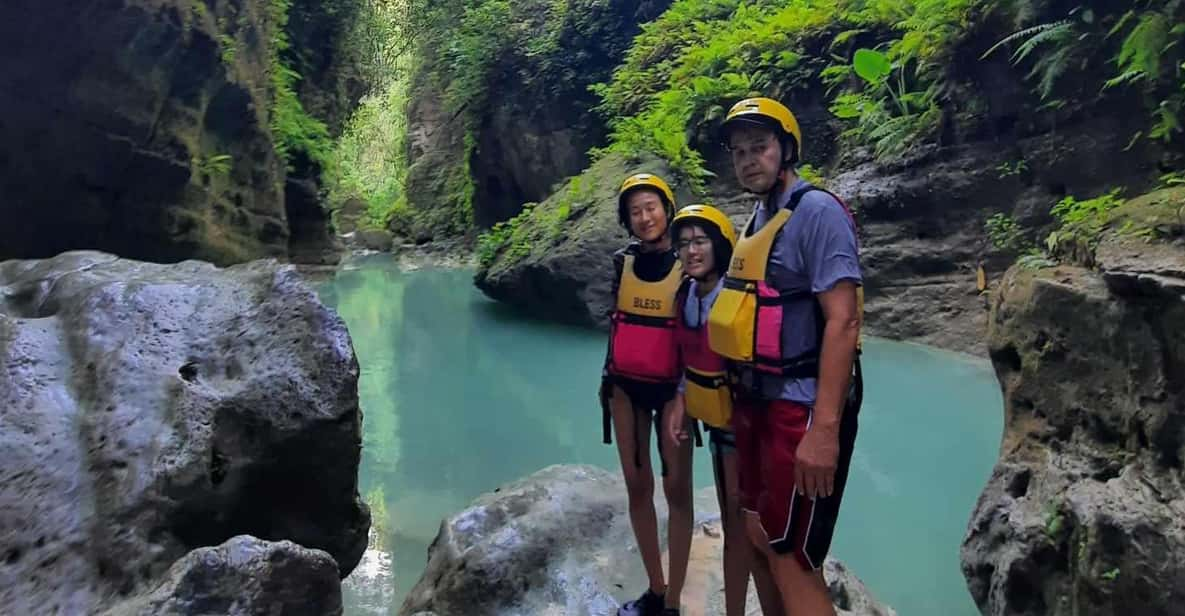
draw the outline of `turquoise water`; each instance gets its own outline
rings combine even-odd
[[[360,490],[374,508],[384,547],[391,552],[395,579],[395,610],[422,571],[428,547],[444,517],[465,507],[474,497],[554,463],[589,463],[616,469],[615,451],[601,444],[600,410],[595,397],[605,345],[604,333],[530,321],[483,297],[472,285],[470,271],[441,269],[401,272],[389,256],[376,256],[352,262],[320,289],[323,300],[338,310],[349,326],[361,368],[360,395],[365,418]],[[972,616],[977,614],[960,573],[958,550],[970,513],[995,461],[1002,426],[1001,395],[988,363],[918,346],[871,339],[865,351],[866,398],[853,466],[833,551],[867,583],[874,593],[904,616]],[[709,485],[712,476],[705,448],[696,452],[696,484]]]

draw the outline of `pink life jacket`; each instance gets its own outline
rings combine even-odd
[[[609,373],[644,382],[676,382],[679,377],[679,361],[675,333],[678,307],[676,297],[683,277],[681,264],[677,261],[663,280],[656,282],[645,282],[634,274],[634,256],[626,254],[617,299],[617,308],[611,320]]]

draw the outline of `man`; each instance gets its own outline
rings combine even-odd
[[[858,289],[862,282],[855,225],[848,209],[835,197],[802,181],[794,170],[801,154],[801,130],[788,108],[766,97],[737,102],[726,117],[722,131],[740,185],[761,197],[736,246],[723,289],[709,316],[709,340],[713,350],[729,359],[737,394],[733,422],[737,445],[741,502],[750,539],[768,558],[788,616],[835,616],[821,568],[831,542],[856,434],[860,385],[856,360],[860,323]]]

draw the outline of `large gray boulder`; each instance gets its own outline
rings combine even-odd
[[[645,577],[629,525],[624,488],[617,474],[595,466],[552,466],[478,498],[472,506],[445,521],[431,548],[426,571],[403,603],[401,614],[410,615],[428,611],[438,616],[471,615],[546,615],[589,616],[614,613],[618,605],[637,593]],[[713,488],[696,493],[696,529],[683,601],[685,614],[722,614],[721,535]],[[841,616],[891,616],[896,613],[874,601],[865,587],[839,563],[829,559],[825,571]],[[750,594],[750,613],[760,613],[755,595]],[[665,535],[665,509],[659,504],[661,532]]]
[[[962,551],[963,569],[973,597],[987,616],[1097,616],[1119,614],[1185,615],[1185,482],[1181,468],[1185,455],[1185,245],[1181,241],[1150,243],[1123,238],[1121,233],[1105,238],[1093,257],[1097,270],[1069,264],[1036,271],[1013,268],[993,301],[990,336],[991,356],[1004,391],[1006,425],[1000,460],[974,512]],[[1144,198],[1133,204],[1137,211],[1161,209],[1174,224],[1165,227],[1169,236],[1185,234],[1178,208],[1185,207],[1185,189]]]
[[[261,261],[221,270],[201,261],[157,266],[94,252],[71,252],[47,260],[0,262],[0,482],[0,604],[13,613],[88,613],[151,587],[185,553],[244,533],[268,540],[287,539],[331,554],[342,578],[354,568],[365,549],[369,515],[356,490],[360,445],[360,414],[357,395],[358,367],[344,322],[322,304],[291,267]]]
[[[259,614],[304,614],[320,616],[336,616],[342,613],[341,590],[337,565],[327,553],[302,547],[289,541],[268,542],[244,535],[235,537],[217,547],[206,547],[193,550],[169,569],[159,586],[149,593],[108,610],[103,616],[191,616],[195,615],[252,616]]]

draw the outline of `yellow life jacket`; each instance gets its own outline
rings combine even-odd
[[[754,232],[756,212],[751,216],[738,240],[721,292],[709,314],[708,332],[711,349],[720,355],[738,364],[764,372],[792,378],[813,378],[817,376],[819,347],[795,357],[786,357],[782,347],[783,312],[787,303],[815,299],[809,290],[792,293],[781,293],[767,282],[767,266],[777,235],[790,220],[794,209],[805,193],[817,189],[808,186],[795,191],[786,207],[782,208],[759,230]],[[863,319],[863,288],[857,286],[857,314]],[[816,302],[818,335],[821,339],[823,322],[821,311]],[[847,207],[836,198],[841,207]],[[857,351],[862,347],[858,340]]]
[[[689,323],[680,315],[677,335],[680,353],[684,366],[685,388],[684,394],[686,412],[691,416],[717,428],[729,428],[732,411],[732,399],[724,359],[710,349],[706,324],[699,326]],[[679,294],[679,306],[682,311],[685,301],[690,301],[690,293],[686,290]]]
[[[609,371],[620,376],[647,382],[675,382],[679,376],[679,364],[675,333],[677,312],[676,295],[683,277],[681,264],[677,260],[665,278],[657,282],[646,282],[637,277],[634,271],[634,256],[626,254],[617,297],[616,309],[611,322],[610,354]]]

